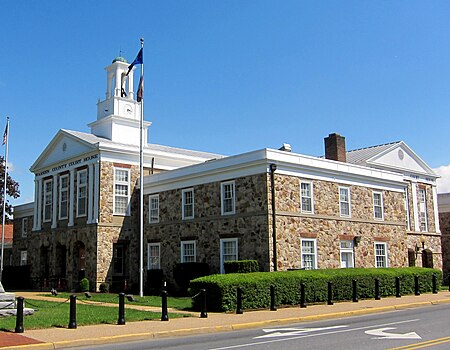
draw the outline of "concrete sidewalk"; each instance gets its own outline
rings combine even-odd
[[[13,347],[11,343],[3,345],[3,333],[0,333],[0,348],[17,349],[60,349],[77,346],[102,344],[168,337],[223,331],[227,331],[264,326],[274,326],[294,322],[300,322],[360,315],[398,310],[407,308],[428,306],[446,303],[450,303],[450,292],[440,292],[436,294],[424,294],[417,296],[412,295],[399,298],[392,297],[379,300],[362,300],[356,303],[350,302],[342,302],[331,305],[312,305],[305,308],[294,307],[286,308],[281,308],[276,311],[263,310],[257,311],[246,311],[240,315],[229,313],[208,313],[208,318],[200,318],[198,313],[191,317],[172,319],[166,322],[158,321],[129,322],[124,325],[106,325],[80,326],[76,329],[56,328],[37,330],[27,330],[21,335],[13,335],[19,337],[27,336],[22,342],[17,342]],[[10,337],[13,333],[7,333]]]

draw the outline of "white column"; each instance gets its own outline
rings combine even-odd
[[[128,81],[129,95],[128,97],[132,99],[134,99],[134,76],[133,71],[134,73],[134,67],[132,71],[128,76]]]
[[[435,227],[436,233],[441,233],[440,229],[439,218],[438,205],[437,194],[437,190],[435,185],[432,186],[433,204],[434,217],[435,223]]]
[[[93,181],[94,165],[89,163],[88,168],[88,195],[87,212],[88,216],[87,221],[88,224],[92,223],[93,205]]]
[[[419,220],[418,206],[417,189],[417,185],[416,183],[412,183],[411,185],[412,191],[413,209],[414,223],[414,231],[418,232],[420,231]]]
[[[94,201],[93,216],[93,223],[98,223],[99,215],[99,167],[99,163],[97,160],[94,164],[94,190],[93,197]]]
[[[37,219],[36,230],[41,230],[42,222],[42,179],[38,179],[38,183],[37,200]]]
[[[73,226],[74,224],[74,203],[75,199],[74,192],[74,169],[70,169],[69,184],[69,217],[68,226]]]
[[[58,177],[56,173],[54,176],[53,174],[53,190],[52,209],[52,223],[51,228],[56,228],[57,226],[57,209],[58,205],[57,201],[58,197],[57,192],[57,182]]]
[[[34,201],[33,224],[33,231],[37,230],[38,214],[38,202],[39,190],[38,185],[38,181],[35,177],[35,190],[34,197]]]

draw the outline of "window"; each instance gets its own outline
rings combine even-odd
[[[21,252],[20,250],[20,264],[21,266],[26,265],[27,265],[27,252],[26,250],[22,250]]]
[[[301,239],[301,267],[307,270],[312,269],[316,269],[317,267],[317,258],[316,239]]]
[[[26,217],[22,219],[22,229],[21,234],[22,232],[22,237],[27,237],[28,229],[28,218]]]
[[[129,169],[115,168],[114,173],[114,214],[119,215],[129,215],[128,207],[130,194],[130,182]]]
[[[121,244],[114,244],[113,247],[113,274],[118,275],[123,275],[124,273],[124,266],[125,256],[124,258],[125,249],[123,245]]]
[[[193,189],[186,189],[182,191],[182,219],[190,219],[194,218],[194,193]]]
[[[340,252],[341,268],[353,268],[354,266],[354,242],[351,240],[344,240],[340,241]]]
[[[224,273],[224,262],[227,261],[234,261],[238,260],[238,239],[236,238],[229,238],[227,239],[221,239],[220,242],[220,273]]]
[[[44,182],[44,217],[42,221],[47,222],[51,221],[52,211],[52,197],[53,193],[52,188],[52,180],[47,180],[45,181]]]
[[[196,262],[196,242],[194,241],[183,241],[185,242],[181,242],[181,262],[183,263],[192,262]]]
[[[427,223],[427,219],[426,198],[426,191],[424,188],[420,188],[419,191],[418,202],[419,208],[419,217],[420,231],[425,232],[428,230]]]
[[[159,221],[159,195],[157,194],[153,195],[150,195],[149,198],[149,223],[158,223]]]
[[[377,268],[381,268],[388,267],[387,252],[387,243],[381,242],[375,242],[374,246],[375,252],[375,267]]]
[[[79,217],[86,216],[87,210],[87,170],[85,169],[77,172],[77,217]]]
[[[69,189],[69,177],[68,175],[64,175],[60,177],[59,196],[59,219],[67,219],[68,215],[68,211]]]
[[[231,181],[227,182],[221,183],[221,214],[223,215],[234,214],[235,212],[235,185],[234,181]]]
[[[149,243],[148,246],[148,270],[156,269],[160,269],[160,243]]]
[[[312,189],[313,187],[311,182],[301,182],[300,187],[301,185],[301,212],[309,213],[313,213],[313,204]]]
[[[383,220],[384,216],[383,205],[383,197],[381,192],[373,192],[373,202],[374,218],[376,219]]]
[[[340,216],[349,217],[351,216],[350,199],[350,189],[346,187],[339,187],[339,194],[340,212]]]

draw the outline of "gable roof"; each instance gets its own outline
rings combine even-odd
[[[389,149],[393,146],[401,143],[401,141],[394,142],[363,148],[352,150],[346,152],[346,158],[348,163],[356,164],[361,165],[365,165],[368,160],[381,153]]]

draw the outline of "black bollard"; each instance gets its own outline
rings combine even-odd
[[[375,300],[381,300],[380,289],[380,283],[378,278],[376,278],[375,281]]]
[[[167,296],[168,294],[166,290],[164,290],[161,292],[162,302],[162,312],[161,321],[169,321],[168,310],[167,300]]]
[[[305,285],[306,284],[302,283],[300,285],[300,308],[305,308],[307,307],[306,303],[305,290]]]
[[[328,283],[328,290],[327,305],[332,305],[334,304],[332,300],[333,292],[333,284],[330,280]]]
[[[357,294],[358,296],[357,287],[357,281],[358,280],[354,279],[352,281],[352,301],[354,302],[358,302],[358,298]]]
[[[207,312],[207,307],[206,309],[207,304],[206,297],[206,289],[201,289],[200,293],[201,299],[201,311],[200,318],[206,318],[208,317]]]
[[[433,294],[437,294],[438,293],[437,288],[437,279],[435,274],[433,274],[432,277],[432,292]]]
[[[277,311],[276,303],[275,292],[275,286],[270,286],[270,311]]]
[[[123,293],[119,293],[119,309],[118,320],[117,324],[120,325],[124,325],[126,324],[125,319],[125,294]]]
[[[419,276],[415,275],[417,276],[414,276],[415,293],[416,296],[419,296],[420,295],[419,280]]]
[[[76,302],[77,296],[75,295],[71,295],[70,298],[70,315],[68,327],[70,329],[75,329],[77,328],[76,315]]]
[[[395,280],[396,293],[396,297],[399,298],[401,297],[400,284],[400,277],[396,277]]]
[[[23,321],[24,321],[23,313],[24,307],[24,298],[22,297],[18,297],[17,300],[17,305],[16,322],[15,333],[23,333],[24,331]]]
[[[239,286],[237,289],[237,293],[236,310],[236,314],[243,314],[242,301],[242,290]]]

